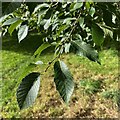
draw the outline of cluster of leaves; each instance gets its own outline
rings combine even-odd
[[[49,47],[54,46],[55,50],[55,54],[53,60],[48,62],[48,65],[45,71],[45,73],[52,63],[54,63],[54,81],[57,89],[64,102],[68,103],[72,94],[74,89],[74,85],[73,78],[68,68],[64,62],[60,60],[61,55],[64,53],[74,52],[80,56],[84,56],[92,61],[100,63],[98,53],[95,47],[101,46],[104,42],[106,36],[110,37],[114,40],[119,41],[120,19],[120,11],[118,3],[101,3],[85,2],[87,3],[81,2],[76,3],[66,2],[61,3],[59,2],[53,2],[49,3],[37,3],[32,12],[31,8],[31,4],[27,5],[27,3],[21,4],[21,6],[12,12],[0,18],[0,23],[2,27],[2,34],[3,36],[8,32],[11,36],[15,30],[17,33],[19,43],[23,41],[29,34],[39,34],[40,38],[43,43],[34,53],[34,58],[38,58],[41,55],[42,51]],[[17,99],[20,109],[26,108],[30,106],[34,102],[39,90],[40,84],[40,78],[41,74],[38,72],[32,72],[25,77],[25,73],[22,77],[22,81],[17,91]],[[43,63],[42,61],[38,61],[34,64],[32,64],[32,67]],[[27,68],[31,67],[31,64]]]

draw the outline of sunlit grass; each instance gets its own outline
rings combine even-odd
[[[33,106],[26,110],[20,111],[17,104],[16,97],[16,90],[21,80],[18,79],[21,72],[25,66],[27,66],[26,62],[28,62],[31,58],[32,54],[24,52],[18,52],[13,50],[9,50],[10,44],[7,45],[2,51],[2,74],[3,78],[2,83],[3,84],[2,91],[2,106],[3,104],[1,115],[2,113],[3,118],[29,117],[85,117],[106,117],[110,118],[113,117],[117,117],[117,108],[116,99],[118,87],[118,60],[117,51],[113,49],[105,50],[101,51],[99,54],[101,61],[101,65],[91,61],[86,58],[75,55],[71,53],[66,55],[65,53],[61,58],[67,65],[73,75],[75,83],[75,89],[70,101],[69,106],[66,106],[63,102],[55,88],[55,85],[53,81],[54,78],[53,67],[49,68],[47,72],[41,75],[41,82],[40,91],[37,99]],[[45,52],[40,57],[38,60],[44,61],[45,65],[35,68],[36,71],[44,72],[45,69],[49,60],[53,59],[53,54]],[[100,84],[97,84],[97,81],[100,81]],[[13,43],[12,45],[17,49],[17,45],[16,48]],[[82,82],[85,84],[80,84]]]

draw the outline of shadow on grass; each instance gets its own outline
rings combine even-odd
[[[15,36],[11,36],[7,35],[3,37],[2,40],[2,50],[13,51],[13,52],[17,52],[21,54],[29,54],[33,55],[33,54],[39,46],[43,43],[42,39],[40,35],[30,36],[31,35],[27,36],[27,38],[23,40],[19,43],[18,40],[17,36],[13,35]],[[49,49],[49,51],[51,50],[52,53],[53,51],[53,47],[52,49]],[[44,52],[45,53],[47,50]]]
[[[17,52],[24,54],[33,54],[38,47],[43,43],[42,38],[40,35],[36,35],[32,36],[34,35],[29,35],[23,40],[19,43],[18,41],[17,34],[12,35],[14,36],[9,36],[8,34],[2,38],[2,49],[5,50]],[[115,49],[119,51],[120,50],[120,48],[118,42],[114,41],[111,40],[110,42],[109,40],[108,44],[105,40],[105,43],[103,45],[102,50],[105,50],[111,48]],[[50,53],[50,51],[53,52],[54,50],[53,46],[50,50],[49,47],[44,53],[49,51]],[[120,52],[118,54],[118,56],[120,56]]]

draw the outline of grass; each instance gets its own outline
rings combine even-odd
[[[39,37],[36,38],[36,42],[32,43],[35,38],[26,40],[19,44],[14,36],[13,38],[9,37],[3,38],[2,62],[2,63],[2,101],[2,109],[1,114],[3,118],[18,118],[25,117],[29,118],[52,117],[65,117],[71,118],[80,117],[84,118],[85,117],[96,117],[117,118],[118,114],[117,104],[118,82],[118,60],[117,51],[114,49],[104,50],[100,52],[100,57],[102,65],[90,61],[86,58],[80,57],[71,53],[69,54],[63,54],[62,59],[68,66],[73,75],[75,83],[75,89],[68,106],[64,104],[58,93],[55,88],[55,84],[53,82],[53,77],[54,75],[52,66],[45,74],[41,76],[41,82],[40,91],[37,99],[33,106],[25,110],[20,111],[17,104],[16,97],[16,90],[21,80],[18,79],[25,66],[27,66],[32,55],[36,48],[35,47],[40,41]],[[48,50],[42,54],[42,56],[38,59],[46,63],[53,58],[52,52],[48,53]],[[46,65],[34,70],[43,71]]]

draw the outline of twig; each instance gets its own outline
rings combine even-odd
[[[59,58],[60,54],[58,54],[53,60],[48,63],[49,65],[46,67],[45,72],[47,72],[47,71],[53,62],[58,58]]]
[[[67,36],[66,41],[69,39],[72,33],[76,26],[77,21],[78,23],[78,19],[79,19],[81,14],[79,12],[79,14],[76,21],[74,22],[72,26],[73,26],[68,37]]]
[[[70,32],[69,37],[70,37],[72,33],[76,26],[76,22],[77,24],[79,17],[80,19],[80,12],[79,15],[77,19],[73,24],[72,27],[73,25],[73,27]]]

